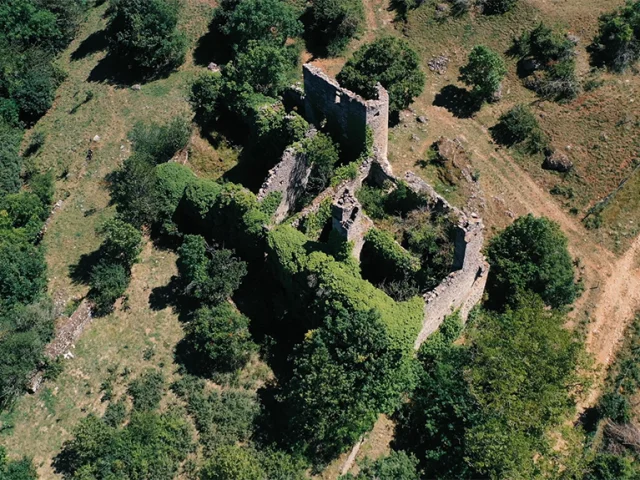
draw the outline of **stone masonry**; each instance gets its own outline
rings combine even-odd
[[[305,153],[296,144],[287,148],[283,154],[281,161],[270,170],[261,188],[258,193],[258,200],[262,200],[270,193],[279,191],[282,195],[282,199],[279,206],[274,215],[274,221],[278,223],[285,219],[295,206],[300,197],[304,194],[305,188],[308,182],[312,167],[307,160]],[[306,138],[313,138],[318,132],[312,127],[306,134]]]
[[[366,100],[358,95],[340,86],[336,80],[329,77],[319,68],[311,64],[305,64],[303,68],[304,76],[304,95],[305,115],[308,121],[316,125],[322,125],[325,121],[328,129],[338,138],[342,139],[341,143],[344,150],[356,155],[363,151],[366,143],[367,129],[369,128],[373,135],[373,148],[377,156],[386,158],[388,145],[389,101],[388,92],[381,86],[377,84],[378,98],[374,100]]]

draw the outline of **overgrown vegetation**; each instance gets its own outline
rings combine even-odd
[[[594,40],[592,50],[596,61],[603,63],[615,71],[622,71],[633,65],[640,57],[640,0],[630,1],[616,11],[604,15],[600,18],[599,31]]]
[[[410,105],[414,98],[421,94],[425,85],[425,78],[420,66],[418,56],[406,41],[393,37],[382,37],[369,44],[362,46],[345,65],[336,78],[342,86],[359,94],[366,98],[377,98],[376,84],[380,83],[389,92],[390,109],[396,112],[405,109]]]
[[[508,146],[519,145],[523,147],[528,151],[532,153],[536,153],[544,151],[548,148],[549,141],[547,136],[540,127],[536,117],[530,109],[526,105],[518,104],[499,117],[499,123],[492,128],[492,135],[495,141]]]

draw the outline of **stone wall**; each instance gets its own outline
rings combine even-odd
[[[274,222],[279,223],[285,219],[294,208],[299,199],[304,195],[312,167],[307,160],[305,152],[300,149],[297,144],[287,148],[283,154],[281,161],[270,170],[257,196],[258,200],[262,200],[270,193],[279,191],[282,195],[282,199],[279,206],[274,215]],[[307,132],[306,137],[311,138],[317,134],[316,130],[312,128]]]
[[[364,151],[367,137],[367,128],[370,128],[373,135],[373,148],[378,157],[386,158],[388,146],[389,99],[387,91],[381,86],[377,86],[378,98],[374,100],[367,100],[340,86],[336,80],[329,77],[320,69],[310,64],[305,64],[303,68],[304,74],[304,88],[305,116],[307,120],[316,125],[323,125],[326,121],[326,126],[336,138],[340,139],[343,149],[353,155],[357,155]]]

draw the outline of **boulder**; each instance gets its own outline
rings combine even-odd
[[[543,169],[555,171],[560,172],[568,172],[573,168],[573,164],[567,156],[567,155],[557,151],[555,151],[547,156],[544,161],[542,167]]]

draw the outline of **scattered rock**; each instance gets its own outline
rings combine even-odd
[[[494,92],[493,93],[491,98],[491,102],[496,102],[500,101],[503,97],[503,84],[501,83],[497,90]]]
[[[101,137],[99,135],[95,135],[92,139],[93,142],[96,143],[100,142],[101,141]]]
[[[558,151],[554,151],[551,155],[547,156],[544,161],[542,167],[543,169],[555,171],[560,172],[568,172],[573,168],[573,164],[566,155]]]
[[[580,42],[580,38],[577,36],[573,34],[567,34],[566,36],[567,40],[568,40],[575,45],[578,45]]]
[[[130,88],[135,91],[140,91],[142,87],[141,88],[141,84],[135,84]]]
[[[220,72],[221,70],[220,66],[213,62],[211,62],[207,67],[208,70],[212,72]]]
[[[448,65],[450,61],[449,57],[441,55],[431,59],[428,63],[428,66],[430,70],[437,73],[441,75],[446,73]]]
[[[418,122],[424,124],[428,123],[428,118],[426,116],[422,115],[420,116],[418,116],[417,119]]]
[[[411,139],[414,141],[420,141],[420,139],[416,134],[412,134]]]

